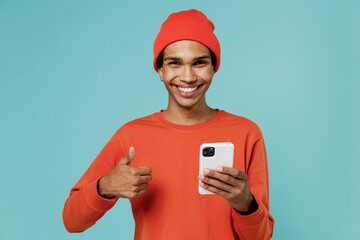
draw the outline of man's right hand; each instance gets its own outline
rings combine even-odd
[[[148,185],[148,183],[152,178],[151,174],[152,170],[150,167],[133,167],[129,165],[135,156],[135,148],[130,146],[129,154],[121,159],[120,160],[115,168],[108,174],[102,177],[98,182],[98,189],[99,195],[105,198],[114,198],[112,197],[129,198],[131,199],[144,195],[146,191],[145,189]]]

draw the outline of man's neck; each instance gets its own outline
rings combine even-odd
[[[215,117],[218,111],[209,107],[205,104],[205,106],[196,108],[196,107],[188,109],[187,108],[175,107],[169,107],[168,105],[168,108],[162,112],[163,115],[166,120],[175,124],[184,125],[193,125],[203,123],[208,121]]]

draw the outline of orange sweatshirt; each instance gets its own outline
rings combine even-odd
[[[70,232],[81,232],[93,225],[99,219],[115,204],[118,198],[108,199],[102,198],[97,191],[97,181],[112,170],[123,156],[127,155],[130,146],[134,146],[136,150],[136,156],[130,165],[135,167],[148,166],[152,168],[152,178],[144,196],[130,200],[135,223],[135,240],[162,239],[182,240],[187,239],[214,239],[231,240],[238,239],[245,240],[270,239],[273,232],[274,221],[269,212],[269,191],[267,158],[262,133],[255,123],[245,118],[233,115],[219,109],[217,115],[209,121],[204,123],[188,126],[174,124],[163,118],[161,111],[148,116],[131,121],[121,127],[112,137],[79,181],[72,189],[63,209],[63,219],[66,229]],[[214,142],[231,142],[235,145],[234,160],[234,167],[248,174],[249,187],[258,205],[258,210],[249,215],[242,215],[237,212],[219,195],[199,195],[198,190],[199,156],[200,144]]]

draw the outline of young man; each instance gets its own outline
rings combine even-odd
[[[135,222],[135,239],[182,239],[271,239],[274,221],[269,212],[269,193],[267,159],[262,133],[256,124],[245,118],[233,115],[222,110],[212,109],[206,104],[205,95],[220,64],[220,45],[213,32],[214,25],[204,14],[196,10],[190,10],[171,14],[163,24],[154,44],[154,66],[169,93],[168,105],[167,109],[142,118],[131,121],[121,127],[110,140],[79,181],[73,188],[63,210],[63,218],[66,229],[70,232],[81,232],[93,225],[99,219],[113,206],[119,197],[130,199]],[[235,146],[233,168],[220,166],[216,170],[204,168],[199,176],[199,152],[201,143],[230,142]],[[198,190],[198,183],[205,189],[214,193],[210,195],[199,195]]]

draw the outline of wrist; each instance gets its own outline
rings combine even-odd
[[[258,205],[254,197],[253,196],[252,194],[251,197],[248,203],[248,204],[247,208],[234,208],[239,214],[244,215],[249,215],[256,211],[258,209]]]
[[[106,185],[107,175],[106,175],[102,177],[97,181],[97,191],[99,196],[103,198],[110,199],[114,198],[116,196],[111,195],[110,193],[106,191],[106,187],[105,187]]]

